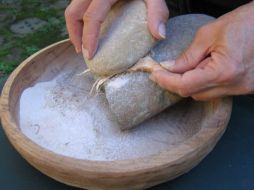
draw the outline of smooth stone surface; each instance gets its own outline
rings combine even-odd
[[[167,24],[167,35],[166,39],[157,44],[152,50],[151,49],[150,55],[153,59],[159,62],[167,60],[173,60],[177,58],[191,43],[197,31],[201,26],[213,21],[215,19],[212,17],[207,15],[199,14],[187,14],[189,15],[184,15],[175,17],[169,20]]]
[[[6,57],[6,60],[11,61],[15,60],[19,60],[23,52],[24,51],[20,48],[13,48]]]
[[[2,45],[4,41],[4,38],[2,37],[0,37],[0,45]]]
[[[12,7],[15,8],[19,8],[21,3],[21,1],[19,0],[1,0],[0,2],[0,6],[3,7],[10,7],[8,8]]]
[[[147,15],[145,3],[141,0],[135,0],[133,1],[121,1],[115,5],[107,17],[105,22],[103,23],[99,47],[95,56],[92,60],[85,59],[87,65],[93,73],[99,76],[106,76],[122,72],[124,71],[133,65],[142,57],[146,55],[155,44],[156,42],[150,33],[148,29],[147,20]]]
[[[28,18],[18,22],[10,26],[11,31],[17,34],[24,35],[32,33],[36,31],[45,25],[46,25],[46,21],[44,21],[40,19],[35,17],[36,18]]]
[[[145,120],[164,110],[168,105],[172,105],[181,99],[176,95],[170,94],[162,89],[157,85],[150,80],[147,73],[136,72],[138,73],[123,74],[110,80],[105,86],[106,98],[109,103],[111,110],[115,115],[121,129],[129,129],[139,124]]]
[[[9,16],[10,18],[10,14],[5,12],[1,12],[0,15],[0,20],[1,22],[5,21]]]
[[[58,9],[63,9],[67,7],[70,2],[70,0],[59,0],[57,1],[49,7],[53,8]]]
[[[119,75],[105,83],[105,93],[111,109],[120,124],[122,129],[128,129],[136,126],[147,119],[161,112],[161,111],[179,101],[180,97],[161,89],[153,82],[149,78],[149,74],[140,72],[138,73],[130,73]],[[162,41],[151,50],[150,56],[157,61],[162,61],[175,59],[179,55],[181,54],[183,50],[189,46],[195,34],[199,27],[215,19],[207,15],[194,14],[192,15],[187,15],[175,17],[169,20],[167,26],[167,36],[166,40]]]

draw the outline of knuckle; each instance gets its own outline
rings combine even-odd
[[[234,62],[230,64],[229,64],[227,68],[226,67],[226,71],[223,75],[222,78],[222,82],[230,83],[234,82],[240,78],[245,72],[245,71],[244,67],[241,67],[241,64],[236,64],[238,63]]]
[[[64,16],[65,14],[65,18],[75,18],[76,16],[76,11],[74,10],[69,6],[65,9]]]

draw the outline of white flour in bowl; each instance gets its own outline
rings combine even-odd
[[[65,72],[46,82],[40,82],[29,88],[24,91],[20,99],[20,112],[19,119],[21,131],[34,142],[47,149],[59,154],[81,159],[98,160],[120,160],[148,156],[171,148],[185,139],[191,136],[199,130],[198,125],[196,129],[192,128],[188,129],[190,123],[186,124],[182,121],[179,121],[180,115],[188,113],[186,117],[192,113],[187,110],[184,113],[181,108],[181,104],[170,109],[151,119],[135,129],[128,131],[121,131],[114,120],[114,116],[110,112],[103,93],[95,96],[88,95],[94,79],[89,75],[83,76],[79,76],[71,72]],[[198,123],[199,119],[192,121]]]

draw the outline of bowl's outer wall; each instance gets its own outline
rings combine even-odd
[[[4,87],[1,98],[0,110],[1,116],[1,121],[5,132],[8,138],[17,151],[32,165],[46,175],[66,184],[87,189],[103,190],[108,189],[112,190],[127,189],[144,189],[175,178],[187,172],[199,163],[214,147],[224,132],[228,123],[230,117],[232,106],[232,102],[231,98],[227,98],[219,99],[206,103],[206,115],[203,121],[201,130],[197,134],[171,150],[152,156],[133,160],[113,161],[93,161],[76,159],[59,155],[45,149],[37,145],[27,138],[19,129],[16,111],[20,95],[24,89],[31,85],[50,64],[58,64],[53,70],[52,76],[58,72],[64,64],[73,61],[73,65],[76,61],[80,61],[71,45],[69,40],[64,40],[48,47],[40,51],[27,59],[11,74]]]

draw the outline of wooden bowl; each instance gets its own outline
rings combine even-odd
[[[21,155],[32,165],[43,173],[57,180],[66,184],[78,187],[90,189],[107,189],[111,190],[128,189],[144,189],[166,181],[171,180],[187,172],[199,163],[214,147],[224,132],[230,117],[232,104],[231,98],[218,99],[208,102],[193,102],[193,104],[202,104],[203,113],[199,124],[200,129],[193,135],[173,147],[158,154],[141,158],[125,160],[103,161],[94,161],[74,158],[60,155],[45,149],[33,142],[21,132],[18,124],[19,120],[17,112],[19,108],[19,98],[24,90],[39,80],[49,80],[54,76],[61,72],[61,68],[65,65],[73,66],[83,64],[83,60],[81,56],[77,56],[69,40],[65,40],[50,46],[33,55],[23,62],[11,75],[5,85],[2,93],[1,102],[1,121],[5,132],[12,144]],[[188,122],[195,118],[184,117],[178,122]],[[190,125],[189,128],[195,127]]]

